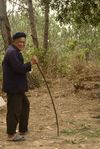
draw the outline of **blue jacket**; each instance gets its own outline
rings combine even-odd
[[[10,45],[7,49],[2,63],[3,71],[3,91],[9,93],[22,93],[28,91],[28,86],[26,73],[30,71],[31,71],[31,63],[29,62],[24,64],[24,60],[22,55],[19,49],[12,45]]]

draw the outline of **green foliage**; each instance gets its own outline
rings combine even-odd
[[[62,22],[66,21],[65,24],[68,20],[68,25],[63,25],[61,26],[55,19],[55,12],[51,14],[50,13],[49,36],[49,48],[45,53],[45,49],[42,48],[43,44],[44,24],[44,18],[42,10],[40,8],[42,7],[36,7],[35,12],[36,10],[36,18],[37,28],[39,40],[39,49],[34,49],[31,36],[31,32],[29,22],[26,11],[19,13],[15,13],[10,15],[9,18],[12,29],[12,33],[13,33],[17,31],[25,31],[27,34],[27,39],[25,51],[23,52],[25,59],[25,61],[30,61],[31,58],[34,54],[38,56],[40,64],[45,72],[49,74],[49,75],[62,76],[72,76],[71,73],[74,74],[76,68],[75,67],[74,65],[79,59],[81,64],[85,66],[88,62],[91,63],[98,63],[99,67],[100,65],[100,25],[93,27],[89,21],[93,15],[89,17],[89,12],[88,12],[87,7],[91,6],[91,10],[95,6],[94,4],[95,2],[91,0],[86,2],[85,0],[80,1],[76,0],[74,2],[72,1],[60,1],[58,0],[53,4],[53,8],[57,10],[57,14],[62,16]],[[75,18],[78,14],[80,18],[78,20],[82,19],[80,27],[80,29],[76,22]],[[0,35],[0,46],[1,44],[0,51],[4,50],[3,47],[3,41]],[[87,9],[88,15],[86,18],[89,18],[87,23],[86,25],[84,21],[83,17],[84,18],[86,14]],[[86,5],[86,10],[83,14],[82,11],[84,4]],[[97,7],[97,3],[96,6],[96,10],[98,10]],[[94,10],[93,12],[90,13],[94,14]],[[37,71],[36,69],[33,70]],[[65,9],[66,11],[63,10]],[[21,15],[24,14],[26,15]]]
[[[51,3],[52,0],[39,0],[40,4],[44,6]]]
[[[70,50],[73,51],[74,51],[77,45],[77,40],[74,39],[74,40],[69,41],[71,40],[68,41],[68,46],[67,46],[69,50],[70,52]]]
[[[97,26],[100,22],[100,14],[99,1],[95,0],[97,1],[91,0],[76,0],[72,1],[68,0],[61,0],[63,1],[57,0],[59,1],[53,0],[52,3],[52,8],[57,11],[57,19],[61,22],[69,24],[69,23],[72,24],[75,22],[79,25],[81,25],[85,23],[90,24],[94,26]]]

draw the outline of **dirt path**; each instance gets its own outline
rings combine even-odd
[[[59,80],[53,81],[53,85],[50,85],[56,105],[59,118],[60,130],[60,137],[56,137],[56,127],[55,118],[51,102],[47,91],[44,85],[43,87],[42,87],[29,92],[28,94],[31,105],[30,112],[30,120],[29,124],[30,132],[26,137],[26,141],[18,143],[10,142],[6,141],[6,132],[5,134],[6,128],[5,116],[6,114],[6,108],[1,109],[0,112],[0,149],[82,149],[100,149],[100,103],[99,99],[94,99],[93,101],[91,97],[88,100],[88,96],[84,94],[80,93],[76,95],[73,93],[73,89],[72,87],[67,80],[62,80],[62,81],[58,79]]]

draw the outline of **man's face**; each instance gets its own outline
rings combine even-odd
[[[20,50],[22,50],[25,46],[26,38],[22,37],[14,40],[14,45]]]

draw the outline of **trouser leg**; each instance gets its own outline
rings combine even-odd
[[[23,98],[22,107],[22,111],[20,116],[19,127],[19,132],[25,133],[24,132],[28,131],[28,127],[29,113],[29,104],[30,106],[29,101],[26,95],[24,93]]]
[[[10,94],[12,93],[9,94],[8,92],[7,97],[7,115],[6,119],[7,123],[7,133],[10,135],[14,135],[12,134],[16,133],[16,128],[20,118],[20,116],[22,109],[22,99],[23,99],[21,94]]]

